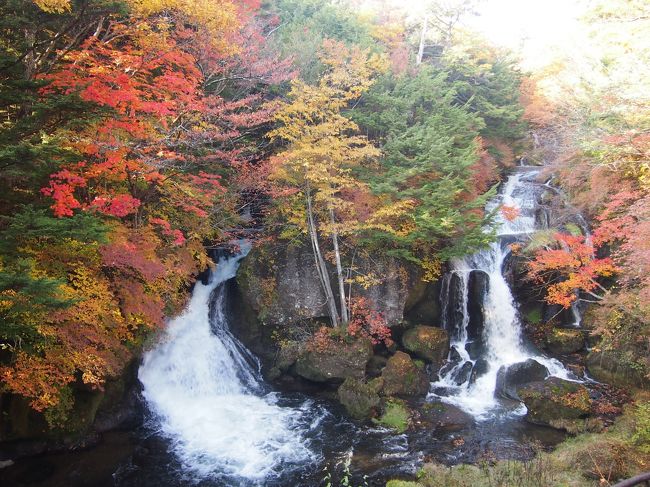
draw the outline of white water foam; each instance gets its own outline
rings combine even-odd
[[[250,353],[230,334],[225,309],[223,283],[235,276],[239,261],[250,250],[250,244],[244,243],[240,255],[220,260],[207,285],[197,282],[185,313],[170,321],[160,343],[145,355],[138,376],[144,387],[143,395],[151,411],[156,415],[160,433],[172,441],[173,449],[183,465],[199,478],[216,477],[236,479],[261,485],[265,479],[275,476],[285,469],[310,463],[316,459],[304,435],[309,421],[305,408],[279,407],[275,393],[264,394],[258,371],[252,366]]]
[[[531,234],[536,228],[535,210],[537,203],[534,185],[526,181],[523,173],[519,172],[509,177],[500,194],[488,204],[486,210],[490,211],[504,204],[519,209],[519,216],[510,222],[499,213],[497,217],[498,239],[487,249],[451,262],[451,270],[443,289],[449,301],[449,276],[454,273],[461,280],[463,315],[460,332],[452,338],[451,345],[458,352],[460,359],[456,366],[443,372],[439,381],[432,383],[432,390],[443,390],[443,395],[434,392],[429,395],[459,407],[480,420],[486,419],[502,412],[500,400],[494,396],[499,368],[532,358],[546,367],[550,375],[570,380],[569,373],[558,360],[545,357],[525,346],[521,334],[521,325],[513,295],[502,273],[502,266],[509,253],[503,241],[509,238]],[[468,343],[467,327],[469,323],[468,294],[467,288],[470,272],[475,270],[484,271],[488,276],[488,290],[483,302],[483,312],[485,353],[481,357],[487,361],[487,370],[473,382],[468,379],[459,384],[457,378],[461,367],[468,361],[475,365],[477,361],[471,360],[466,350]],[[517,414],[525,414],[525,408],[519,407],[510,412]],[[444,303],[443,315],[449,305],[448,301]]]

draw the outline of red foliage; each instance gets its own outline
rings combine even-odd
[[[351,318],[348,324],[348,333],[352,336],[370,338],[373,344],[383,343],[388,347],[393,344],[391,337],[391,330],[382,314],[371,309],[370,304],[366,298],[359,298],[352,301],[350,306]]]

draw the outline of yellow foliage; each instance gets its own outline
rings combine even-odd
[[[187,18],[189,22],[203,28],[215,44],[227,50],[232,50],[233,46],[226,42],[228,35],[238,31],[240,24],[236,4],[230,0],[127,0],[136,15],[147,17],[169,10],[177,12]],[[60,0],[47,0],[51,1],[62,1]]]
[[[421,261],[421,266],[424,271],[424,276],[423,274],[422,280],[426,282],[432,282],[438,280],[442,274],[442,264],[440,260],[436,257],[426,257]]]
[[[53,13],[60,14],[65,12],[70,11],[71,7],[70,0],[33,0],[38,7],[45,12],[49,13]]]

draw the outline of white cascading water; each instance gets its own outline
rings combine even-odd
[[[166,331],[159,344],[145,355],[138,376],[144,387],[143,394],[150,410],[155,414],[160,433],[171,440],[174,452],[184,466],[198,478],[215,477],[237,479],[237,485],[263,483],[265,479],[276,476],[283,470],[311,463],[316,457],[307,444],[304,425],[306,410],[278,406],[276,394],[264,392],[258,370],[251,366],[255,359],[230,332],[225,311],[225,282],[234,277],[240,260],[249,252],[250,243],[241,244],[241,252],[235,256],[221,259],[211,274],[208,284],[196,283],[191,299],[184,313],[169,322]]]
[[[452,276],[460,280],[461,295],[457,299],[461,308],[462,318],[452,331],[451,346],[457,353],[455,365],[441,368],[440,379],[432,384],[432,396],[457,406],[479,419],[486,419],[499,410],[500,400],[494,396],[499,368],[533,358],[545,366],[551,375],[569,379],[568,373],[559,361],[541,355],[524,344],[521,334],[521,325],[513,296],[502,272],[504,262],[509,253],[509,244],[536,231],[535,213],[539,186],[533,180],[539,171],[529,168],[519,168],[514,174],[510,175],[501,192],[486,206],[486,211],[491,211],[503,205],[516,208],[520,214],[511,222],[498,212],[496,217],[497,239],[489,248],[451,262],[451,268],[443,282],[443,316],[447,316],[452,298],[450,284]],[[473,368],[480,357],[471,358],[468,349],[472,345],[468,335],[469,315],[468,283],[471,271],[481,271],[487,274],[487,291],[482,302],[483,324],[481,357],[484,361],[482,373],[473,378],[468,373],[462,374],[463,368]]]

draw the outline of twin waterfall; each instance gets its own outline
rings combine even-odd
[[[542,356],[522,340],[518,311],[511,291],[503,275],[504,264],[510,253],[510,244],[523,240],[546,223],[537,221],[538,197],[545,188],[534,181],[539,172],[537,168],[519,167],[507,180],[498,196],[487,205],[486,211],[493,211],[503,205],[518,209],[518,216],[511,221],[496,212],[497,240],[486,249],[451,262],[451,270],[445,275],[442,285],[442,302],[443,324],[450,334],[451,342],[450,361],[439,371],[440,379],[432,384],[431,396],[460,407],[480,419],[489,418],[491,413],[500,413],[500,400],[494,396],[499,368],[533,358],[545,366],[551,375],[567,378],[567,372],[559,361]]]
[[[165,335],[157,347],[146,354],[138,376],[144,387],[143,395],[155,418],[159,432],[171,441],[174,452],[185,468],[199,478],[215,478],[245,486],[242,479],[262,481],[295,467],[303,467],[315,460],[305,438],[306,429],[313,420],[304,408],[279,407],[275,393],[266,393],[255,359],[229,331],[225,282],[235,276],[239,261],[247,254],[251,244],[243,244],[240,254],[219,261],[207,285],[197,282],[190,302],[183,314],[169,322]]]
[[[139,372],[144,397],[152,414],[151,422],[157,433],[167,439],[184,472],[195,480],[208,479],[222,485],[268,485],[281,481],[289,471],[300,475],[301,469],[314,470],[322,460],[321,444],[324,418],[332,416],[305,399],[291,400],[267,389],[260,375],[258,360],[229,332],[228,281],[234,277],[240,261],[249,251],[250,244],[242,242],[240,254],[220,259],[207,284],[197,282],[185,313],[170,321],[159,344],[146,354]],[[536,218],[537,201],[544,187],[534,181],[539,170],[520,166],[508,179],[499,195],[488,204],[487,212],[504,205],[518,208],[519,216],[512,221],[497,215],[498,239],[489,248],[453,262],[442,283],[442,304],[443,324],[451,336],[450,361],[439,371],[439,380],[431,385],[429,399],[452,403],[470,413],[478,420],[501,416],[508,411],[494,393],[500,367],[534,358],[545,366],[550,374],[566,378],[567,373],[559,362],[540,355],[522,339],[517,307],[502,271],[510,252],[510,243],[520,241],[545,224]],[[347,442],[356,446],[355,433],[346,425]],[[521,413],[523,406],[515,405],[515,412]]]

